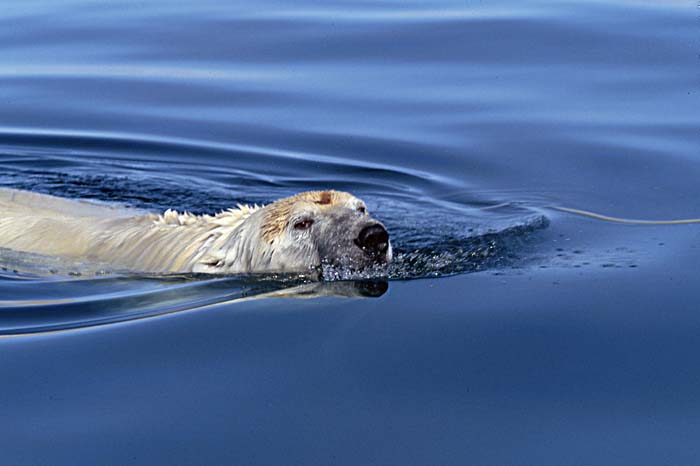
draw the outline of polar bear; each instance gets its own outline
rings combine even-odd
[[[383,224],[370,216],[364,202],[348,193],[333,190],[304,192],[261,207],[240,205],[215,215],[196,215],[168,210],[160,215],[137,210],[10,189],[0,189],[0,248],[46,256],[108,264],[112,269],[152,273],[211,273],[306,272],[326,262],[358,269],[377,263],[386,264],[392,260],[392,248],[387,230]]]

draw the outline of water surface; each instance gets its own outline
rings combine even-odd
[[[391,268],[358,277],[327,269],[323,282],[288,276],[143,276],[0,251],[1,446],[3,462],[14,465],[75,464],[524,465],[692,465],[700,463],[700,370],[692,357],[700,350],[699,286],[700,225],[648,226],[615,224],[562,212],[560,206],[637,219],[700,218],[698,11],[692,2],[670,1],[344,1],[182,2],[9,0],[0,16],[0,185],[156,211],[171,208],[207,214],[242,203],[265,203],[307,189],[341,189],[361,197],[391,232],[398,259]]]

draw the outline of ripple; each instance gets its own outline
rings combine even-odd
[[[325,265],[321,271],[322,282],[306,276],[263,275],[223,277],[180,276],[160,277],[124,275],[121,271],[110,270],[108,264],[70,263],[42,257],[0,250],[0,334],[12,335],[73,329],[134,320],[205,308],[226,302],[272,296],[297,297],[328,296],[381,296],[388,287],[387,281],[434,277],[516,266],[526,260],[526,244],[536,231],[547,226],[547,219],[540,213],[523,205],[481,197],[453,179],[424,171],[309,152],[134,134],[4,128],[0,132],[0,159],[5,169],[0,176],[0,186],[32,190],[64,197],[92,199],[152,211],[172,208],[200,213],[218,211],[239,203],[267,203],[303,190],[332,188],[351,191],[366,201],[375,216],[383,220],[392,235],[396,260],[388,267],[355,271]]]
[[[23,280],[20,287],[11,282],[0,282],[0,292],[14,293],[14,299],[0,300],[0,335],[15,335],[50,332],[110,324],[200,309],[214,305],[244,299],[248,297],[271,292],[294,285],[289,281],[277,281],[242,278],[225,278],[201,280],[185,277],[178,279],[171,277],[159,278],[139,277],[112,277],[99,279],[62,281],[54,282],[45,279]],[[39,300],[35,297],[37,288],[44,290],[49,295]],[[61,290],[56,290],[56,285],[60,285]]]
[[[79,329],[132,321],[206,309],[225,304],[263,298],[293,298],[328,297],[377,298],[388,290],[388,282],[381,280],[360,280],[340,282],[320,282],[296,275],[242,275],[226,277],[218,277],[190,275],[152,276],[118,276],[73,280],[40,278],[15,274],[11,277],[0,275],[0,294],[6,299],[0,300],[0,337],[18,336]],[[44,295],[40,300],[35,297],[37,288],[41,289]]]

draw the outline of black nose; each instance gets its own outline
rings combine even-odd
[[[368,254],[373,255],[377,255],[385,253],[388,249],[389,245],[389,235],[385,228],[379,224],[375,224],[363,228],[359,233],[358,237],[355,239],[355,243]]]

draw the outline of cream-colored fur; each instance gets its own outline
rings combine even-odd
[[[116,268],[137,271],[160,272],[196,272],[198,262],[210,260],[203,256],[225,243],[232,232],[259,207],[240,206],[235,210],[228,210],[214,216],[196,216],[186,213],[182,214],[169,210],[160,216],[133,209],[121,208],[89,202],[70,200],[47,195],[8,189],[0,189],[0,247],[18,251],[57,257],[109,263]]]
[[[301,193],[263,207],[242,205],[215,215],[196,215],[169,210],[160,215],[137,210],[10,189],[0,189],[0,248],[86,263],[105,264],[113,271],[121,270],[158,273],[187,273],[296,272],[315,267],[328,258],[335,260],[351,260],[360,265],[372,260],[355,242],[359,231],[367,225],[381,225],[367,214],[364,203],[350,194],[336,191],[316,191]],[[383,259],[386,263],[391,260],[391,247],[389,243]]]

